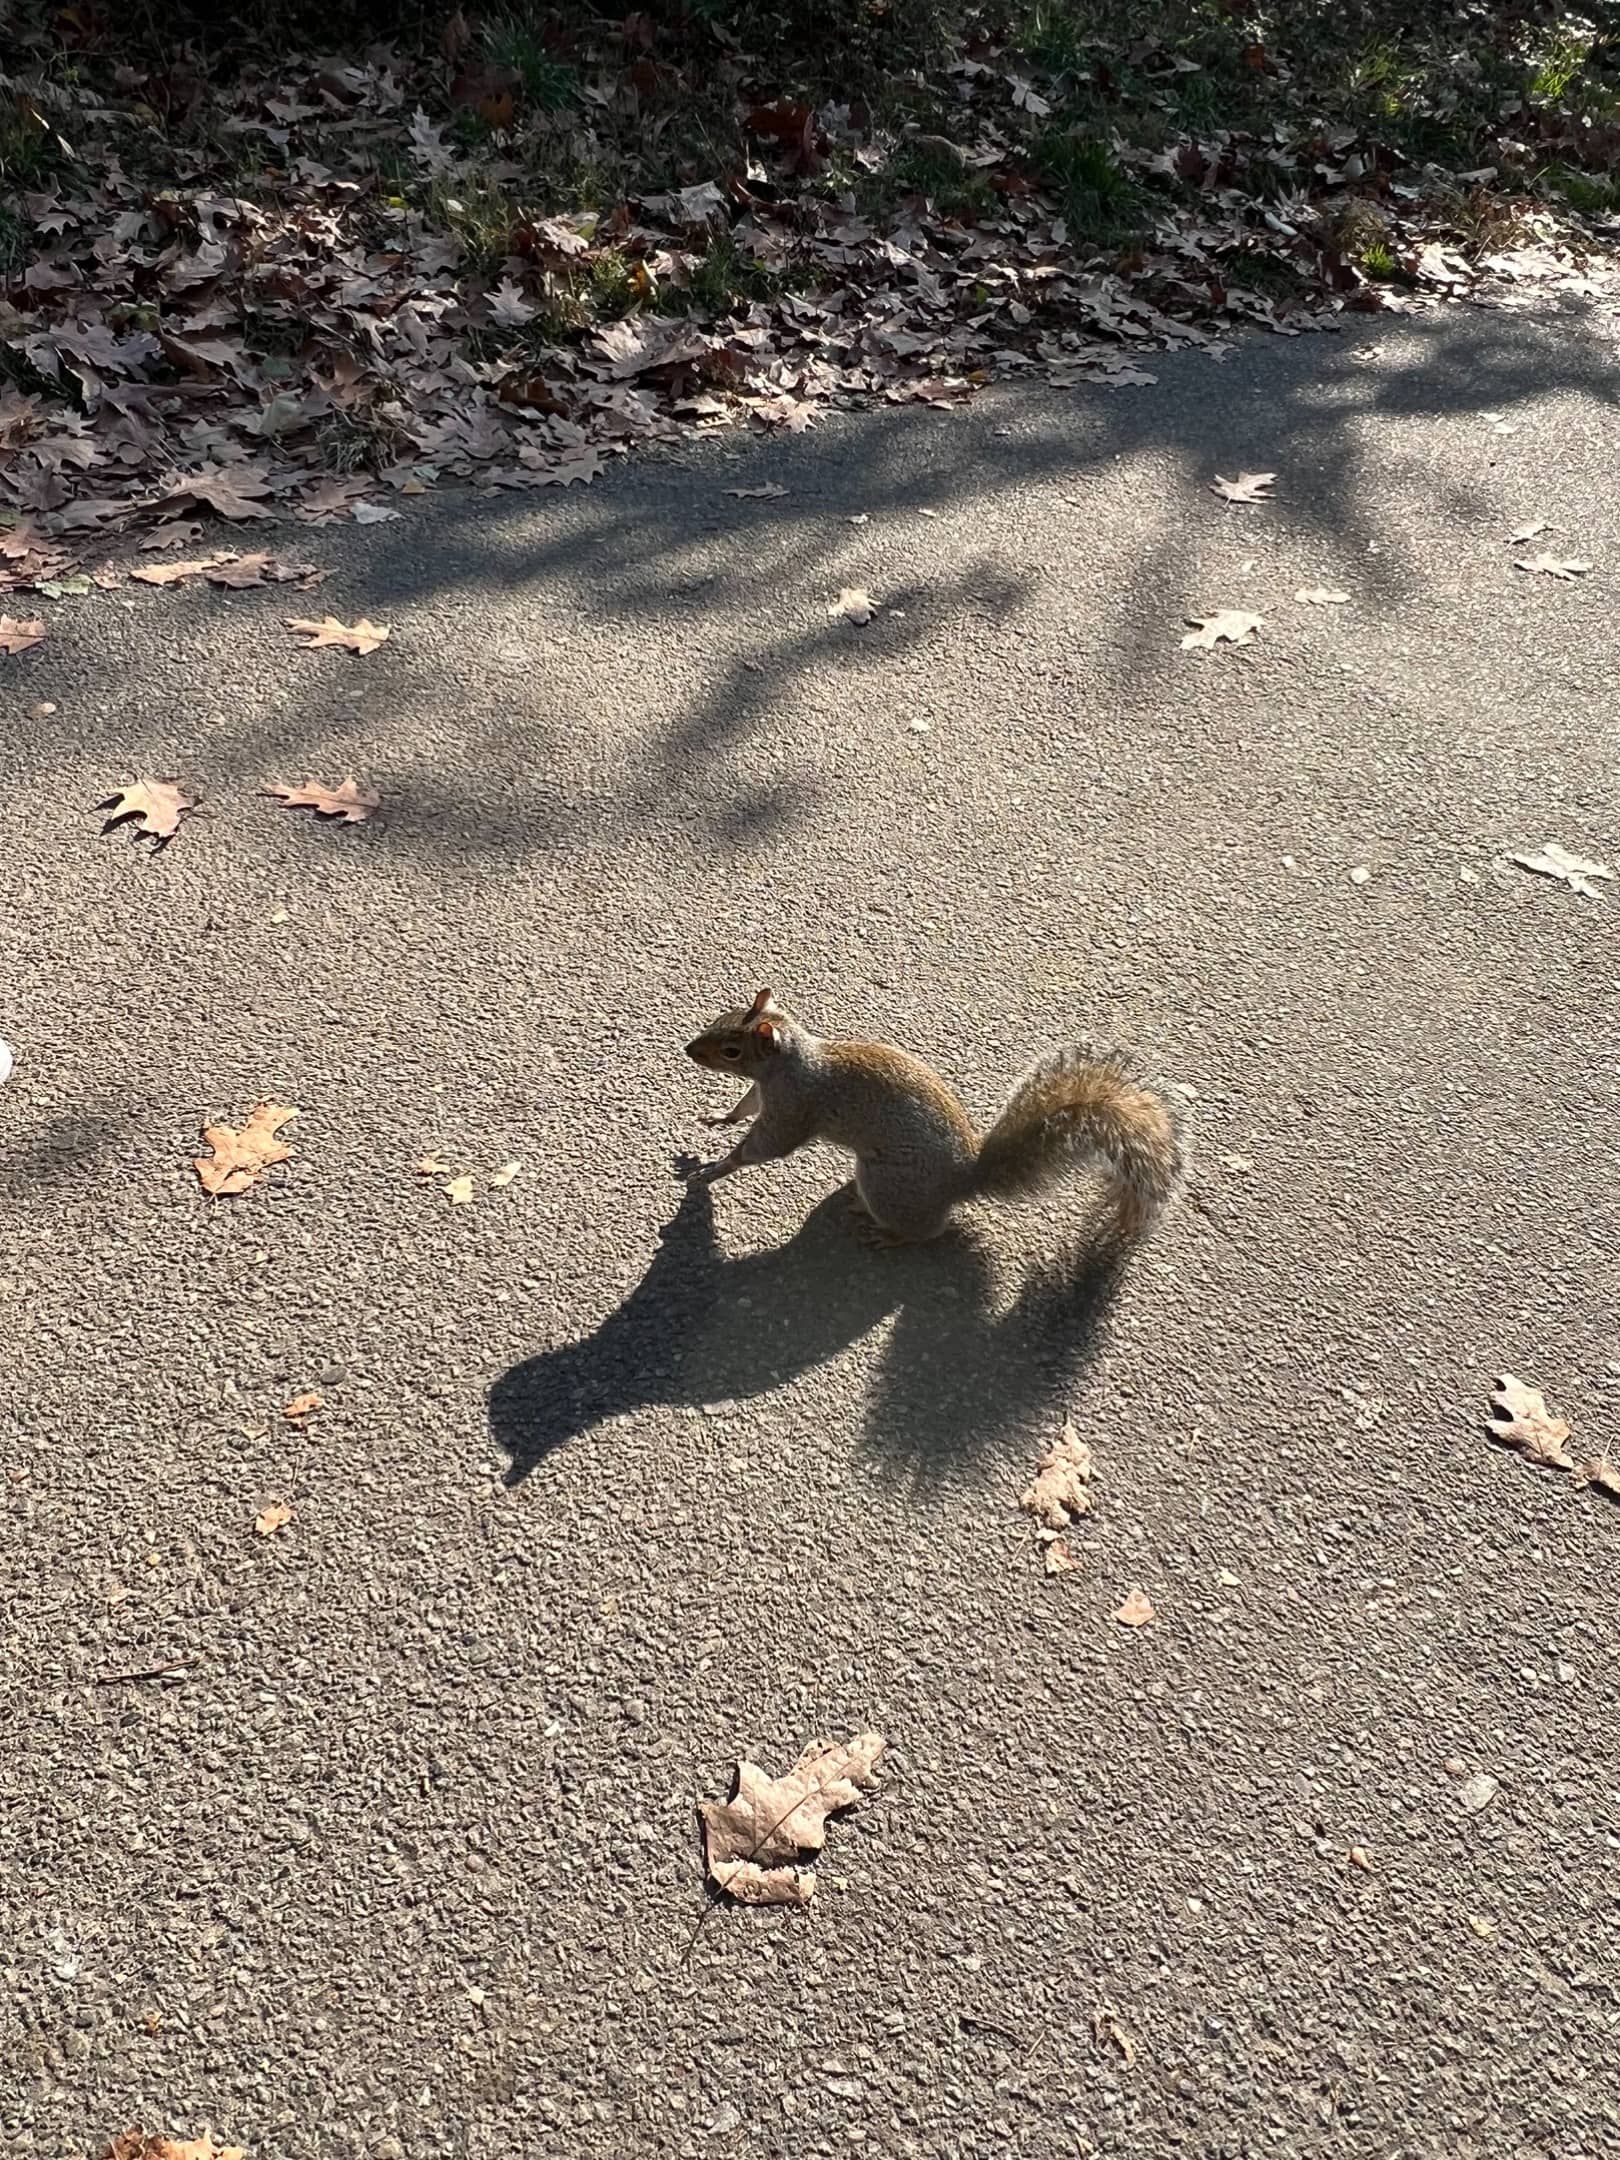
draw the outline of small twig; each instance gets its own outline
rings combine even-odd
[[[190,1670],[196,1661],[189,1658],[179,1658],[158,1666],[141,1670],[93,1676],[90,1684],[97,1686],[106,1686],[128,1682],[135,1682],[173,1677]]]

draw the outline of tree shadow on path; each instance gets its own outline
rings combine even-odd
[[[488,1407],[493,1440],[510,1461],[506,1483],[522,1483],[553,1450],[610,1418],[660,1404],[686,1406],[759,1398],[839,1355],[891,1315],[894,1324],[867,1407],[864,1439],[887,1466],[926,1484],[964,1469],[1003,1439],[1020,1433],[1077,1382],[1098,1351],[1123,1269],[1088,1236],[1063,1259],[1035,1265],[1010,1305],[998,1309],[994,1252],[977,1224],[965,1223],[929,1246],[870,1253],[858,1244],[849,1221],[847,1186],[818,1206],[788,1243],[767,1252],[729,1259],[720,1248],[710,1188],[694,1182],[688,1189],[643,1279],[593,1332],[512,1366],[491,1388]]]

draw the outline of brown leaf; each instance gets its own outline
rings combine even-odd
[[[287,1421],[296,1423],[307,1418],[323,1407],[324,1397],[317,1391],[307,1391],[292,1398],[283,1406],[282,1415]]]
[[[288,807],[310,807],[321,817],[337,818],[346,823],[365,822],[379,806],[380,798],[374,793],[360,788],[351,777],[334,789],[320,783],[308,782],[296,788],[279,785],[268,786],[263,792],[282,801]]]
[[[185,476],[169,486],[161,498],[161,507],[167,510],[186,502],[205,504],[229,520],[270,519],[274,514],[257,499],[269,493],[267,482],[250,470],[232,469]]]
[[[213,1196],[240,1194],[258,1182],[264,1168],[289,1160],[293,1151],[276,1137],[280,1129],[299,1114],[295,1108],[266,1102],[256,1106],[239,1132],[225,1124],[204,1125],[202,1137],[213,1152],[212,1158],[193,1158],[203,1189]]]
[[[523,1167],[522,1161],[514,1159],[506,1162],[491,1174],[489,1182],[493,1187],[502,1188],[509,1186],[520,1173]]]
[[[1054,1539],[1045,1549],[1044,1572],[1051,1577],[1078,1571],[1082,1564],[1059,1539]]]
[[[1272,487],[1276,477],[1274,472],[1258,473],[1244,471],[1233,481],[1218,475],[1211,484],[1211,491],[1230,503],[1257,503],[1272,499]]]
[[[1562,581],[1571,582],[1591,571],[1594,566],[1590,560],[1581,558],[1560,558],[1546,552],[1540,552],[1531,557],[1515,561],[1514,567],[1520,571],[1545,574]]]
[[[1117,1622],[1129,1628],[1139,1628],[1155,1620],[1158,1614],[1140,1587],[1131,1592],[1122,1605],[1113,1615]]]
[[[367,654],[374,650],[391,635],[389,626],[377,626],[364,617],[354,626],[346,626],[331,615],[319,621],[308,619],[288,619],[286,626],[293,633],[307,636],[306,649],[332,645],[341,646],[357,654]]]
[[[103,2155],[103,2160],[246,2160],[245,2149],[236,2146],[226,2147],[216,2144],[210,2132],[195,2140],[176,2141],[160,2135],[148,2134],[137,2129],[127,2131],[114,2138]]]
[[[278,1501],[268,1505],[256,1516],[254,1526],[257,1533],[263,1536],[273,1535],[288,1524],[293,1518],[293,1509],[288,1503]]]
[[[1540,1466],[1571,1470],[1577,1468],[1565,1445],[1571,1434],[1570,1425],[1550,1412],[1542,1393],[1505,1374],[1500,1376],[1490,1398],[1492,1407],[1487,1429],[1493,1439],[1524,1454],[1528,1460]]]
[[[841,590],[836,600],[829,604],[827,612],[832,619],[844,619],[857,626],[864,626],[870,622],[876,610],[870,596],[864,589],[846,587]]]
[[[1112,2011],[1103,2009],[1093,2015],[1093,2035],[1100,2047],[1112,2047],[1128,2067],[1138,2059],[1136,2045]]]
[[[1516,853],[1512,858],[1515,863],[1538,874],[1564,882],[1582,896],[1594,899],[1601,898],[1601,889],[1593,880],[1611,880],[1615,873],[1608,866],[1583,857],[1554,842],[1548,842],[1535,853]]]
[[[14,655],[28,651],[41,642],[48,633],[43,619],[22,619],[0,614],[0,651]]]
[[[453,1206],[470,1205],[474,1198],[474,1182],[470,1174],[464,1173],[449,1180],[443,1189],[447,1198]]]
[[[129,573],[131,580],[157,586],[164,586],[201,576],[225,559],[216,556],[202,559],[190,559],[132,568]]]
[[[160,849],[175,836],[181,822],[195,807],[194,799],[186,794],[173,782],[138,779],[134,784],[120,789],[95,807],[107,813],[102,828],[104,833],[131,817],[137,819],[136,837],[152,836]]]
[[[418,1161],[415,1168],[418,1175],[431,1178],[450,1174],[450,1165],[430,1155]]]
[[[755,487],[728,487],[723,491],[726,495],[740,500],[761,499],[774,499],[784,497],[790,492],[784,487],[774,483],[766,483]]]
[[[742,1902],[754,1904],[805,1904],[814,1892],[815,1876],[797,1864],[804,1853],[819,1851],[824,1844],[828,1817],[856,1804],[876,1783],[874,1767],[885,1746],[881,1735],[866,1732],[845,1744],[823,1739],[810,1744],[786,1776],[774,1780],[747,1761],[738,1764],[734,1796],[726,1803],[700,1802],[709,1875],[717,1886]]]
[[[1090,1510],[1093,1504],[1088,1482],[1093,1468],[1091,1450],[1081,1440],[1072,1422],[1066,1423],[1059,1439],[1039,1465],[1036,1477],[1020,1497],[1019,1506],[1053,1531],[1066,1528]],[[1048,1572],[1056,1572],[1052,1568],[1048,1554]]]
[[[1263,621],[1262,617],[1244,611],[1227,609],[1203,616],[1187,616],[1187,620],[1197,626],[1181,638],[1181,649],[1212,649],[1222,641],[1238,645],[1248,644]]]
[[[299,581],[307,589],[312,582],[320,582],[326,574],[310,563],[289,564],[263,551],[239,556],[221,556],[206,571],[208,583],[232,589],[250,589],[271,582]]]
[[[1577,1485],[1582,1487],[1593,1485],[1610,1497],[1620,1500],[1620,1466],[1616,1466],[1604,1453],[1574,1467],[1574,1478]]]

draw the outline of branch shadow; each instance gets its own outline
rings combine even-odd
[[[556,1450],[607,1420],[658,1405],[695,1406],[760,1398],[848,1350],[887,1319],[893,1322],[866,1409],[863,1440],[882,1467],[923,1487],[958,1476],[1022,1435],[1079,1384],[1102,1344],[1112,1303],[1126,1271],[1088,1222],[1073,1250],[1030,1268],[1011,1304],[999,1304],[997,1254],[977,1222],[965,1222],[931,1245],[868,1253],[857,1244],[848,1217],[848,1186],[818,1205],[791,1239],[767,1252],[731,1258],[720,1247],[710,1187],[690,1184],[642,1280],[596,1330],[509,1367],[489,1390],[488,1411],[494,1445],[510,1460],[505,1483],[519,1486]]]

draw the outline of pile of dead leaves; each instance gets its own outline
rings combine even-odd
[[[1480,209],[1481,175],[1422,171],[1365,126],[1327,124],[1284,58],[1256,46],[1233,54],[1276,116],[1189,94],[1209,66],[1168,33],[1138,38],[1125,72],[1100,44],[1042,58],[985,20],[914,84],[922,122],[880,118],[876,101],[782,95],[719,30],[697,51],[698,25],[585,17],[546,94],[492,58],[464,17],[442,50],[220,61],[207,78],[181,55],[139,66],[117,45],[116,12],[71,8],[18,46],[7,107],[29,149],[21,186],[8,170],[9,244],[0,317],[0,589],[48,582],[85,553],[132,534],[147,548],[193,550],[205,524],[384,522],[441,483],[522,490],[585,483],[632,444],[735,423],[798,431],[825,406],[879,397],[945,404],[1010,373],[1119,384],[1151,381],[1142,353],[1177,343],[1210,348],[1243,323],[1290,330],[1346,308],[1414,308],[1494,289],[1507,303],[1536,285],[1597,290],[1572,220],[1530,205],[1511,226]],[[1543,114],[1500,121],[1527,172],[1549,134]],[[587,207],[567,171],[605,173],[610,194]]]

